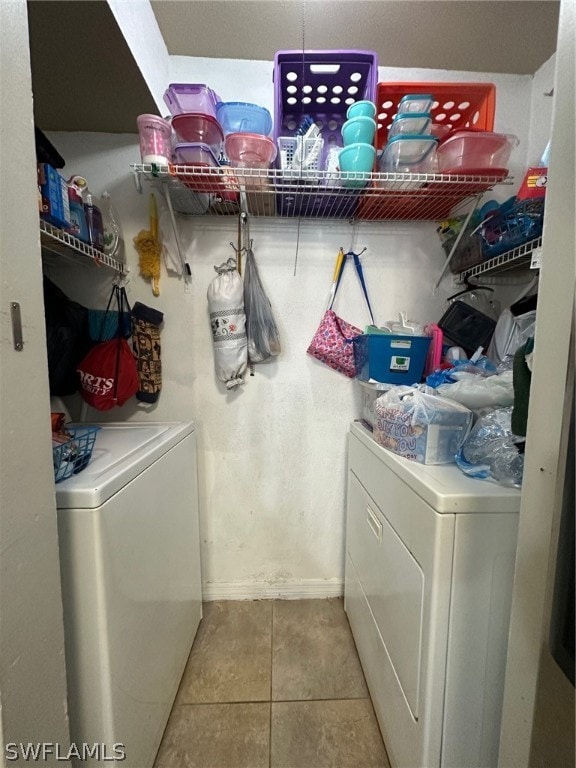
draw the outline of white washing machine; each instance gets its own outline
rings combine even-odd
[[[455,465],[427,466],[400,457],[379,446],[365,427],[355,422],[350,429],[348,450],[347,531],[345,582],[345,606],[392,766],[404,768],[496,768],[520,499],[520,491],[465,476]]]
[[[100,425],[90,464],[82,472],[56,485],[71,739],[74,744],[101,744],[100,757],[77,765],[109,765],[115,750],[125,751],[125,768],[148,768],[152,766],[201,616],[201,592],[196,443],[193,423],[129,423]]]

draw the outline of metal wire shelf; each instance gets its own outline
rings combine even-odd
[[[500,273],[523,266],[528,268],[531,263],[533,252],[542,245],[542,238],[540,237],[490,259],[462,272],[460,276],[461,281],[469,280],[483,275]]]
[[[43,249],[49,252],[72,259],[78,263],[78,255],[87,257],[96,267],[104,266],[114,270],[120,274],[126,274],[128,270],[125,265],[106,254],[87,244],[64,231],[52,225],[41,218],[39,222],[41,238],[41,245]],[[91,262],[82,260],[86,265]]]
[[[482,176],[431,174],[355,173],[336,173],[316,170],[286,171],[267,169],[220,167],[204,167],[181,165],[160,166],[134,163],[131,167],[139,191],[142,178],[168,184],[174,208],[177,212],[211,216],[232,215],[242,210],[253,216],[282,218],[337,219],[364,221],[440,220],[461,209],[479,195],[500,184],[513,184],[504,173]]]

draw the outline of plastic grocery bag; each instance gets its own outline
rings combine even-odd
[[[219,380],[225,383],[228,389],[232,389],[244,383],[242,376],[247,366],[247,352],[246,319],[244,309],[244,292],[242,279],[236,268],[236,262],[231,257],[226,263],[214,268],[218,274],[209,285],[207,295],[214,348],[214,356],[216,373]]]
[[[440,396],[460,403],[475,412],[488,408],[493,409],[499,407],[511,406],[514,402],[513,376],[511,370],[498,375],[494,375],[487,377],[464,371],[456,371],[453,375],[456,381],[442,384],[436,388],[436,393]]]
[[[278,329],[275,323],[270,303],[261,282],[251,246],[246,251],[244,271],[244,304],[246,316],[246,327],[248,350],[248,358],[251,363],[260,363],[280,354],[281,349]]]
[[[479,418],[456,456],[456,464],[467,475],[481,479],[492,478],[500,484],[506,486],[521,487],[524,463],[524,456],[519,447],[524,443],[524,439],[513,435],[511,427],[512,407],[496,409]]]
[[[412,387],[397,386],[391,389],[376,399],[375,406],[376,417],[373,435],[376,442],[397,454],[424,464],[444,464],[453,462],[456,454],[467,436],[473,420],[473,413],[462,405]]]
[[[506,357],[514,355],[518,348],[524,344],[529,338],[535,335],[536,311],[530,311],[522,315],[516,316],[508,309],[504,309],[499,318],[488,351],[489,358],[498,366]]]

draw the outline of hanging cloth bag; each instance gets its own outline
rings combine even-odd
[[[236,262],[231,257],[226,263],[214,268],[217,274],[208,287],[207,295],[214,349],[214,358],[216,374],[219,380],[225,383],[229,390],[245,383],[242,376],[247,367],[247,351],[246,318],[244,308],[244,288],[242,279],[236,268]]]
[[[307,353],[337,371],[352,379],[356,374],[353,339],[362,335],[362,331],[339,317],[332,309],[342,277],[347,257],[352,256],[373,325],[375,324],[372,310],[368,296],[359,256],[351,252],[345,255],[341,249],[337,257],[329,303],[321,322],[308,348]]]
[[[108,312],[114,298],[116,298],[119,320],[115,337],[107,341],[97,343],[88,353],[79,364],[77,370],[80,380],[80,392],[86,403],[99,410],[108,410],[116,406],[121,406],[137,392],[139,387],[139,380],[136,362],[131,349],[124,335],[120,320],[124,312],[131,312],[124,287],[114,286],[107,307]]]

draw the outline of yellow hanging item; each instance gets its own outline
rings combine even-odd
[[[153,296],[159,296],[159,285],[161,262],[161,246],[158,239],[158,222],[157,209],[155,195],[151,192],[150,199],[150,230],[142,230],[133,239],[134,245],[139,255],[139,265],[140,273],[143,278],[151,280]]]

